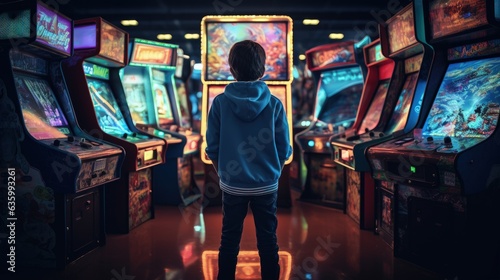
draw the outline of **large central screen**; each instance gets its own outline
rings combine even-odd
[[[234,43],[244,40],[250,40],[255,41],[262,45],[266,52],[266,60],[265,73],[262,80],[268,80],[283,81],[288,80],[288,61],[287,38],[287,22],[206,22],[206,28],[207,38],[206,59],[207,65],[206,80],[210,80],[229,81],[234,79],[230,72],[228,62],[228,57],[230,49]]]
[[[390,80],[389,79],[380,82],[378,86],[377,90],[368,110],[367,110],[366,114],[358,131],[359,134],[364,133],[366,129],[371,130],[375,128],[379,121],[383,108],[385,101]]]
[[[178,100],[181,113],[181,121],[180,126],[186,128],[190,128],[191,126],[191,117],[188,100],[188,95],[185,84],[182,80],[178,79],[175,79],[175,81],[176,91],[175,89],[177,100]]]
[[[399,96],[397,103],[395,107],[392,115],[386,128],[386,134],[391,134],[397,131],[404,129],[407,121],[414,93],[419,72],[414,72],[414,73],[407,75],[405,82]]]
[[[496,57],[451,64],[449,65],[429,114],[424,125],[422,133],[426,135],[441,136],[486,137],[492,134],[496,127],[498,120],[500,108],[500,84],[497,79],[500,75],[500,57]]]
[[[108,82],[106,81],[87,77],[87,82],[93,103],[97,119],[101,128],[108,134],[120,137],[125,133],[131,135],[132,133],[126,123],[119,107]]]
[[[19,75],[15,75],[15,79],[16,87],[19,98],[25,124],[28,131],[34,138],[40,140],[44,139],[63,138],[70,133],[67,122],[51,88],[46,80],[29,76]]]

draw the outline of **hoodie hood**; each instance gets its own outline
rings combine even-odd
[[[253,82],[233,82],[225,87],[224,95],[228,98],[231,103],[231,109],[237,117],[244,121],[251,121],[257,117],[269,103],[271,96],[268,86],[262,81],[255,81]]]

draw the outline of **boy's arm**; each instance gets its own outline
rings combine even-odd
[[[284,163],[292,154],[293,150],[290,144],[289,128],[288,123],[285,112],[283,107],[281,105],[275,121],[275,136],[277,149],[278,151],[278,155],[280,159],[281,167],[283,170]]]
[[[211,160],[214,166],[216,171],[218,171],[218,165],[217,165],[219,153],[220,131],[220,117],[219,104],[216,97],[214,100],[209,112],[207,122],[206,138],[207,146],[205,152],[210,160]]]

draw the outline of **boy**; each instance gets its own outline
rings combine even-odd
[[[260,258],[262,279],[278,279],[280,271],[276,231],[277,225],[276,206],[278,182],[285,161],[293,153],[289,141],[289,131],[283,105],[278,98],[272,96],[266,84],[258,80],[264,75],[266,55],[261,45],[248,39],[234,44],[230,51],[228,60],[231,73],[237,81],[226,86],[225,91],[214,99],[209,113],[206,137],[207,145],[206,154],[212,161],[220,179],[220,187],[222,191],[223,211],[222,237],[219,252],[219,280],[234,279],[244,219],[249,205],[253,213],[257,236],[257,244]]]

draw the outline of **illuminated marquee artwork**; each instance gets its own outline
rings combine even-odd
[[[118,62],[123,63],[125,58],[125,33],[110,25],[102,21],[101,26],[101,46],[100,55],[104,56]]]
[[[71,22],[70,20],[59,15],[55,12],[50,10],[42,5],[38,4],[37,7],[37,36],[36,41],[44,45],[52,47],[67,54],[71,54],[71,46],[70,44],[72,36],[71,29]]]
[[[389,39],[389,43],[390,53],[396,52],[404,48],[417,42],[416,40],[414,24],[414,17],[413,10],[411,7],[400,15],[395,16],[393,20],[388,23],[387,31]]]
[[[165,48],[157,46],[143,44],[139,43],[135,43],[134,47],[134,51],[132,57],[131,62],[137,63],[152,64],[156,64],[167,65],[171,63],[172,57],[172,48]]]

